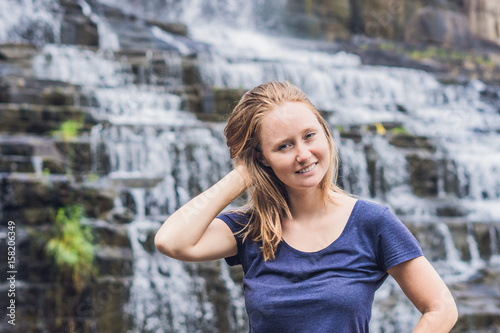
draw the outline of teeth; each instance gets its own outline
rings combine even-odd
[[[315,168],[316,164],[315,162],[314,164],[313,164],[307,168],[302,170],[298,171],[299,174],[304,173],[310,171]]]

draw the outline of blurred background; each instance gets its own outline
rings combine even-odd
[[[229,268],[223,260],[203,263],[184,263],[165,257],[154,249],[153,235],[170,213],[222,177],[232,168],[222,133],[226,117],[245,91],[268,80],[289,80],[305,91],[330,124],[342,159],[340,183],[348,192],[389,206],[417,237],[426,255],[451,288],[459,309],[459,320],[453,332],[500,332],[500,89],[500,3],[495,0],[219,0],[0,0],[0,270],[0,332],[244,332],[248,330],[241,286],[242,268]],[[420,316],[390,278],[377,293],[371,324],[371,332],[409,332]],[[15,231],[15,266],[7,266],[9,233]],[[8,324],[10,299],[15,299],[15,326]],[[15,268],[15,298],[7,297],[12,286],[6,279]]]

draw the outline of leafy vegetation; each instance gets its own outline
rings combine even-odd
[[[391,134],[398,135],[410,135],[410,134],[406,128],[402,126],[397,126],[399,127],[395,127],[390,130]]]
[[[80,130],[83,126],[82,122],[80,122],[72,120],[68,120],[68,121],[63,122],[58,130],[52,132],[53,136],[61,138],[65,141],[67,141],[78,136]]]
[[[58,209],[53,229],[53,236],[48,242],[46,248],[46,252],[49,257],[53,259],[59,271],[63,277],[71,279],[73,285],[77,291],[81,291],[95,272],[94,265],[94,253],[93,238],[89,227],[84,226],[81,222],[83,215],[81,206],[76,205],[70,206]]]

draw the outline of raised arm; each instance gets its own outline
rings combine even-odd
[[[223,221],[215,218],[225,207],[235,199],[247,188],[247,184],[242,176],[243,172],[239,166],[240,172],[233,170],[213,186],[187,203],[171,215],[164,223],[155,235],[155,245],[159,251],[170,257],[185,261],[201,261],[212,260],[231,256],[237,253],[236,241],[230,229]]]
[[[401,287],[406,295],[422,314],[422,316],[413,331],[414,333],[421,332],[430,332],[434,333],[449,332],[456,323],[458,314],[455,302],[449,290],[439,275],[425,257],[421,256],[395,266],[389,269],[388,273],[392,275]]]

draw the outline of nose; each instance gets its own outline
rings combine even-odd
[[[312,155],[308,147],[304,144],[298,144],[296,147],[296,161],[300,163],[306,162],[311,156]]]

